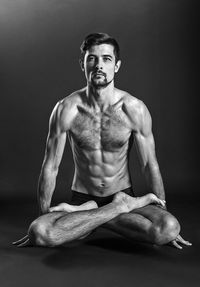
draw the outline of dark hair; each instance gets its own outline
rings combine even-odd
[[[85,37],[84,41],[83,42],[80,47],[81,52],[80,59],[82,61],[83,61],[86,51],[95,45],[105,44],[109,44],[113,46],[114,48],[114,52],[116,60],[116,63],[120,58],[120,50],[119,45],[116,40],[107,34],[105,33],[92,33]]]

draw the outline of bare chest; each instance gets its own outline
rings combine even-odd
[[[126,143],[130,136],[131,130],[128,124],[128,121],[124,113],[121,108],[116,110],[110,109],[103,113],[96,113],[85,110],[81,108],[78,113],[72,125],[71,131],[71,135],[73,139],[79,147],[86,149],[98,149],[111,150],[118,149]]]

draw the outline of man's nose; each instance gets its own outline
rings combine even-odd
[[[103,63],[101,59],[97,59],[96,62],[96,68],[97,70],[102,69],[103,69]]]

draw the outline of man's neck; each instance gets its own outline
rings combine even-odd
[[[97,109],[100,109],[101,111],[105,111],[109,106],[114,104],[116,100],[115,97],[115,90],[113,80],[108,86],[104,87],[96,87],[89,85],[87,87],[86,93],[89,101],[92,106]]]

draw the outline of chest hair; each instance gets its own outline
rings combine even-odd
[[[81,148],[88,149],[98,149],[111,150],[122,147],[127,141],[130,135],[130,129],[128,125],[128,121],[124,113],[121,108],[114,109],[110,106],[104,113],[91,111],[82,107],[78,107],[78,114],[75,118],[72,125],[71,131],[71,135],[76,144]]]

